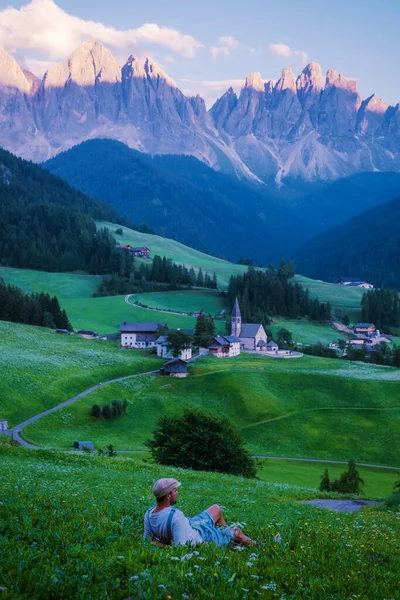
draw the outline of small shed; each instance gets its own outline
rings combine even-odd
[[[187,362],[179,358],[176,358],[171,360],[164,364],[163,368],[161,370],[165,376],[175,377],[180,378],[184,378],[188,376],[187,366]]]
[[[73,448],[81,451],[94,451],[95,447],[94,448],[94,443],[90,441],[75,441],[73,445]]]
[[[273,341],[271,341],[266,344],[266,350],[269,352],[275,352],[279,350],[278,345]]]
[[[8,424],[7,420],[3,419],[0,418],[0,432],[5,431],[8,429]]]

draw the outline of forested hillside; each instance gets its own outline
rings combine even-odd
[[[399,251],[400,237],[400,197],[392,201],[366,212],[352,219],[348,224],[332,229],[303,246],[296,255],[296,266],[299,272],[307,276],[328,281],[333,281],[341,277],[350,277],[363,279],[377,286],[393,287],[400,290],[400,255]]]
[[[163,236],[172,237],[192,247],[236,262],[242,256],[250,256],[256,263],[279,260],[284,249],[289,248],[296,231],[300,230],[300,222],[280,204],[279,193],[263,186],[247,185],[234,178],[215,171],[193,157],[183,156],[149,156],[133,150],[118,142],[110,140],[91,140],[55,157],[43,165],[53,173],[65,178],[69,183],[84,192],[108,202],[135,222],[145,222]]]
[[[95,219],[107,219],[120,223],[130,223],[126,218],[121,218],[115,209],[107,206],[104,202],[92,199],[73,189],[65,182],[33,164],[22,160],[5,151],[0,149],[0,264],[4,265],[52,271],[68,271],[81,269],[98,272],[106,268],[115,245],[114,240],[108,232],[96,232]]]

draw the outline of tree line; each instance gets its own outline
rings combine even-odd
[[[257,270],[250,266],[244,275],[231,276],[227,293],[227,306],[232,306],[236,297],[238,297],[243,322],[261,322],[265,325],[270,324],[270,316],[280,316],[294,319],[305,316],[311,320],[323,323],[331,320],[331,306],[329,302],[323,303],[316,298],[311,298],[308,289],[304,289],[299,283],[294,283],[290,280],[294,273],[293,263],[286,263],[282,260],[278,268],[270,266],[264,271]]]
[[[45,327],[72,330],[72,327],[69,321],[65,310],[61,309],[57,297],[51,297],[46,293],[39,293],[25,294],[20,288],[6,283],[0,277],[0,320],[40,326]]]
[[[395,289],[378,288],[370,290],[363,295],[361,303],[362,312],[361,315],[362,322],[373,322],[377,328],[382,330],[386,330],[391,327],[398,327],[400,324],[400,301],[399,294]]]
[[[211,276],[200,268],[196,273],[193,268],[187,269],[184,265],[180,265],[165,257],[155,255],[152,262],[147,264],[143,262],[137,267],[133,256],[125,249],[118,249],[119,257],[119,262],[110,275],[104,277],[95,293],[98,296],[156,291],[168,289],[173,290],[182,287],[192,287],[196,286],[217,289],[217,278],[215,272]]]

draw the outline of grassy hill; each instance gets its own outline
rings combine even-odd
[[[118,449],[141,450],[162,414],[181,414],[185,407],[195,406],[219,415],[227,415],[241,431],[247,446],[253,454],[345,460],[352,458],[359,462],[398,466],[400,459],[400,452],[396,445],[387,443],[388,439],[398,439],[400,432],[400,371],[392,368],[309,357],[285,360],[249,355],[241,355],[231,360],[219,360],[213,357],[204,358],[189,366],[190,376],[184,380],[147,376],[105,386],[65,409],[41,419],[24,430],[27,439],[42,446],[64,449],[70,447],[72,439],[91,439],[100,447],[112,442]],[[93,403],[102,404],[125,398],[129,401],[127,416],[110,422],[94,421],[90,416],[90,409]]]
[[[246,266],[235,264],[199,251],[174,240],[156,235],[143,233],[124,227],[122,236],[114,233],[120,226],[113,223],[102,221],[96,222],[98,228],[107,227],[119,243],[125,243],[134,246],[147,246],[150,250],[150,256],[159,255],[163,257],[170,258],[175,262],[197,270],[201,267],[203,271],[210,273],[208,274],[216,273],[218,281],[218,286],[223,289],[227,287],[231,275],[243,273],[247,270]]]
[[[300,500],[314,497],[315,490],[244,479],[225,475],[163,468],[127,458],[112,459],[0,448],[0,550],[1,554],[0,573],[1,596],[7,600],[38,600],[42,598],[85,599],[99,600],[136,598],[162,600],[177,598],[216,599],[271,598],[397,598],[400,524],[394,513],[365,508],[361,513],[341,514],[300,504]],[[152,482],[167,474],[182,481],[178,506],[191,516],[213,503],[222,504],[228,521],[244,523],[245,531],[259,542],[252,549],[220,549],[211,544],[194,548],[180,547],[158,548],[142,540],[144,511],[155,502],[151,495]]]
[[[159,368],[162,361],[153,355],[134,350],[129,352],[123,352],[116,343],[105,342],[100,340],[86,340],[76,336],[58,335],[52,330],[0,321],[0,380],[1,396],[0,417],[8,419],[10,425],[14,426],[28,418],[62,402],[97,383],[118,377]]]

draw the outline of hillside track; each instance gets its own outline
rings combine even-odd
[[[73,397],[61,403],[54,407],[40,413],[30,418],[11,429],[7,430],[6,433],[23,446],[32,449],[40,449],[40,447],[30,443],[23,439],[20,435],[22,429],[43,417],[59,410],[67,406],[88,395],[101,387],[118,382],[133,378],[156,373],[160,371],[157,369],[150,371],[130,375],[99,383],[93,386]]]

